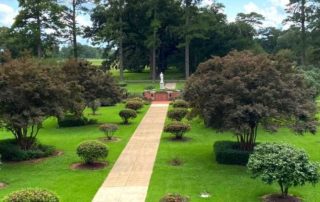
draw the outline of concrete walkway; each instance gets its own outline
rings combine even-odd
[[[166,83],[165,86],[166,89],[171,90],[175,90],[176,88],[176,83]]]
[[[116,162],[102,186],[101,186],[93,200],[93,202],[144,202],[146,197],[150,179],[152,174],[154,164],[166,116],[169,104],[165,103],[158,104],[152,104],[150,108],[143,119],[120,156]]]

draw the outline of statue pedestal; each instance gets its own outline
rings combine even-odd
[[[160,90],[164,90],[165,88],[164,82],[161,82],[160,85]]]

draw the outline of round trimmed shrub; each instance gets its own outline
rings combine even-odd
[[[135,110],[129,109],[124,109],[119,112],[119,116],[123,119],[124,124],[128,124],[129,123],[129,119],[133,119],[137,117],[137,114]]]
[[[25,189],[10,193],[10,194],[3,199],[4,202],[59,202],[59,198],[53,193],[47,190],[43,189],[40,189],[35,188],[31,189]]]
[[[113,124],[104,124],[99,127],[100,131],[101,131],[106,135],[109,140],[111,140],[114,134],[119,128],[117,125]]]
[[[247,165],[249,159],[249,155],[253,153],[250,151],[241,150],[238,142],[226,141],[218,141],[216,142],[215,142],[213,147],[214,149],[214,153],[216,161],[220,164],[235,165],[243,165],[243,166]]]
[[[81,158],[83,159],[86,164],[91,164],[99,160],[107,157],[108,155],[108,147],[104,144],[100,142],[96,141],[87,141],[80,144],[77,149],[77,155]]]
[[[169,111],[167,116],[169,116],[167,117],[173,120],[180,121],[184,118],[185,118],[188,113],[188,110],[185,108],[177,108],[173,109]]]
[[[189,104],[185,101],[183,100],[177,100],[173,102],[173,107],[176,108],[189,108]]]
[[[190,130],[192,128],[189,125],[184,123],[175,121],[176,122],[169,123],[169,124],[165,126],[164,131],[165,132],[170,133],[176,136],[176,139],[182,139],[184,134]]]
[[[136,100],[131,100],[127,102],[125,107],[128,109],[131,109],[137,111],[143,107],[144,103],[140,101]]]

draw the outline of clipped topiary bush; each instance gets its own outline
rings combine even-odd
[[[32,189],[25,189],[17,191],[11,193],[2,200],[5,202],[59,202],[59,198],[53,193],[47,190],[43,189],[34,188]]]
[[[168,115],[168,119],[169,118],[176,121],[180,121],[184,118],[185,118],[188,113],[188,109],[184,108],[175,108],[169,111],[167,117]]]
[[[16,140],[10,139],[6,140],[4,140],[0,141],[0,153],[2,156],[2,160],[5,161],[23,161],[41,158],[47,157],[53,155],[55,151],[55,147],[46,145],[39,144],[35,144],[31,149],[27,150],[22,150],[16,142]]]
[[[129,119],[133,119],[137,117],[137,114],[135,110],[129,109],[124,109],[119,112],[119,116],[123,119],[124,124],[128,124],[129,123]]]
[[[114,133],[120,128],[117,125],[113,124],[104,124],[99,127],[100,131],[101,131],[107,136],[108,140],[112,140]]]
[[[85,117],[79,117],[72,115],[66,115],[62,118],[58,119],[58,125],[60,128],[71,127],[77,127],[87,125],[96,124],[97,122],[97,120],[93,119],[89,119]]]
[[[166,195],[160,199],[160,202],[189,202],[190,200],[190,198],[186,196],[182,196],[181,194],[168,194]]]
[[[180,139],[179,140],[183,139],[183,135],[191,129],[191,127],[187,124],[180,122],[174,121],[176,122],[169,123],[169,124],[165,126],[164,131],[165,132],[170,133],[174,135],[175,135],[176,139]]]
[[[189,108],[189,104],[185,101],[183,100],[177,100],[172,103],[174,104],[172,104],[174,108]]]
[[[144,103],[142,102],[144,101],[133,100],[131,100],[127,102],[125,107],[128,109],[131,109],[137,111],[142,108],[143,108]]]
[[[221,164],[236,165],[246,165],[248,162],[249,157],[252,152],[243,150],[240,149],[239,144],[240,143],[229,141],[216,141],[214,145],[214,152],[216,159],[217,162]]]
[[[81,158],[83,159],[86,164],[91,164],[99,160],[107,157],[108,155],[108,149],[106,145],[100,142],[96,141],[87,141],[80,144],[77,149],[77,155]]]

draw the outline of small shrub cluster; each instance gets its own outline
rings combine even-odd
[[[130,119],[133,119],[137,117],[137,114],[135,110],[129,109],[124,109],[120,111],[119,114],[119,115],[122,119],[124,124],[128,124]]]
[[[100,100],[95,100],[91,102],[88,104],[88,107],[92,110],[92,114],[95,115],[96,115],[96,113],[101,106],[101,104]]]
[[[151,86],[147,86],[143,89],[148,90],[152,90],[156,89],[155,86],[149,85]]]
[[[185,101],[183,100],[177,100],[172,103],[174,104],[172,104],[174,108],[189,108],[189,104]]]
[[[214,145],[214,152],[216,159],[217,162],[221,164],[238,165],[246,165],[248,162],[249,157],[251,153],[252,152],[241,150],[239,148],[239,143],[230,141],[216,141]]]
[[[40,144],[36,144],[29,150],[22,150],[18,145],[15,140],[4,140],[0,142],[0,152],[2,156],[1,159],[4,161],[23,161],[47,157],[53,155],[55,149],[53,146],[49,146]]]
[[[114,100],[110,98],[102,98],[104,99],[100,99],[100,103],[102,107],[115,106],[117,102]]]
[[[142,100],[142,102],[137,100],[130,100],[129,102],[128,100],[125,107],[128,109],[131,109],[137,111],[141,109],[141,107],[142,109],[144,104]]]
[[[86,164],[91,164],[99,160],[107,157],[108,155],[108,149],[106,145],[97,141],[85,141],[78,146],[77,151],[77,155],[81,158],[83,159]]]
[[[72,115],[67,115],[62,118],[58,119],[58,125],[60,128],[71,127],[76,127],[95,124],[97,123],[97,120],[93,119],[89,119],[85,117],[79,117]]]
[[[190,198],[186,196],[182,196],[181,194],[168,194],[159,200],[161,201],[159,202],[189,202],[190,200]]]
[[[172,122],[166,125],[164,129],[164,132],[170,133],[176,136],[174,137],[179,140],[183,138],[183,135],[191,129],[189,125],[181,122],[173,121],[175,122]]]
[[[180,121],[184,118],[185,118],[188,113],[188,109],[184,108],[175,108],[169,111],[167,117],[168,115],[168,119],[169,118],[176,121]]]
[[[40,189],[34,188],[32,189],[25,189],[11,193],[2,200],[5,202],[59,202],[59,198],[53,193],[47,190],[43,189]]]
[[[114,134],[119,128],[117,125],[113,124],[104,124],[99,127],[100,131],[101,131],[107,136],[108,140],[111,140]]]

